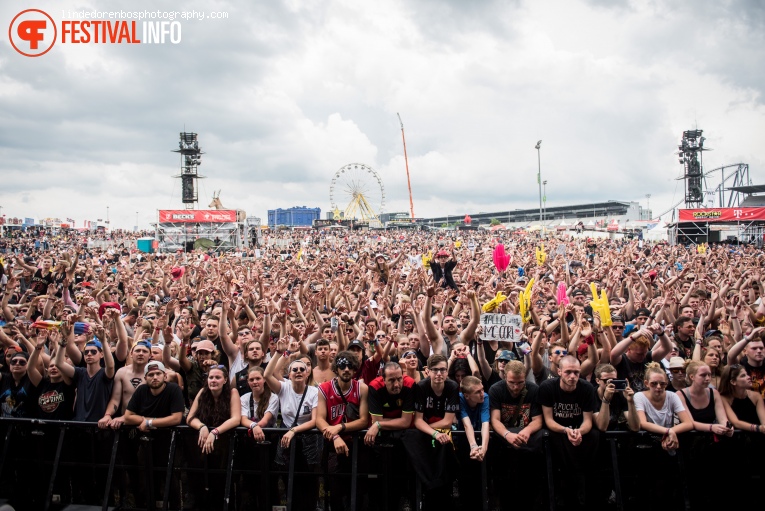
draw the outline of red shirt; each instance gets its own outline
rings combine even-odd
[[[332,426],[347,422],[345,418],[346,410],[346,405],[355,405],[357,412],[360,408],[360,383],[356,380],[351,380],[351,386],[344,396],[341,396],[337,382],[337,377],[319,385],[318,389],[325,398],[327,409],[327,423]]]

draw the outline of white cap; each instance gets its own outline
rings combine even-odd
[[[145,376],[149,371],[158,370],[162,371],[163,373],[167,372],[165,367],[163,363],[158,361],[151,361],[146,365],[145,370]]]

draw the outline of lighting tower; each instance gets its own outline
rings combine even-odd
[[[182,202],[184,203],[186,209],[194,209],[196,203],[198,199],[196,180],[206,177],[198,174],[197,168],[201,163],[201,155],[204,154],[199,147],[197,133],[180,132],[179,149],[172,151],[181,154],[182,158],[181,165],[181,175],[172,176],[181,179]]]
[[[684,166],[685,194],[685,207],[691,209],[701,207],[704,198],[703,187],[703,178],[704,180],[702,161],[703,163],[702,152],[710,150],[709,148],[704,148],[704,144],[705,138],[702,136],[703,130],[689,130],[683,132],[681,144],[678,147],[678,152],[679,162]]]

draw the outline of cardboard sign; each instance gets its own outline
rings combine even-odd
[[[517,342],[521,340],[522,326],[522,319],[520,315],[508,314],[483,313],[480,317],[480,321],[483,331],[481,339],[488,341],[513,342]]]

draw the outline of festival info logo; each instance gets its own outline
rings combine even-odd
[[[11,22],[9,29],[9,40],[16,51],[27,57],[36,57],[46,54],[53,46],[57,37],[57,30],[55,22],[46,12],[38,9],[27,9],[16,15]]]

